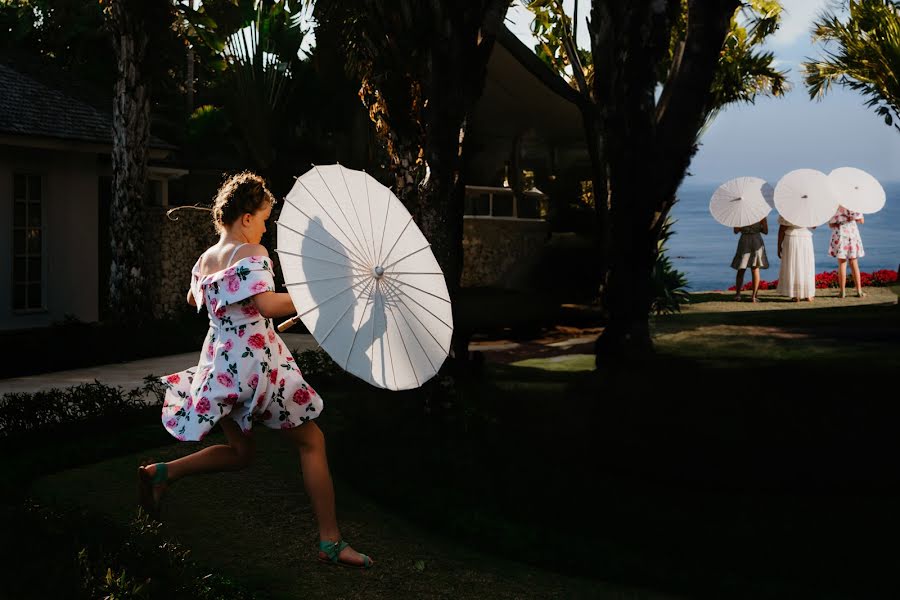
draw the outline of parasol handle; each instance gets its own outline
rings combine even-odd
[[[295,325],[300,319],[299,315],[295,315],[295,316],[283,322],[276,327],[279,332],[283,332],[288,329]]]

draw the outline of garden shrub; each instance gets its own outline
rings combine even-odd
[[[55,509],[26,500],[15,505],[0,504],[0,523],[4,532],[4,547],[0,552],[0,574],[4,582],[4,592],[15,598],[144,599],[201,600],[228,599],[241,600],[255,598],[254,594],[228,578],[204,568],[191,560],[189,551],[177,542],[162,536],[160,524],[139,513],[124,530],[102,516],[75,509]]]

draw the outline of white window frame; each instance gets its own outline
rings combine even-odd
[[[504,220],[527,221],[545,221],[545,219],[538,217],[518,217],[518,205],[523,197],[515,195],[512,188],[483,186],[471,186],[467,185],[465,188],[465,198],[475,195],[482,195],[487,194],[489,199],[489,209],[487,215],[474,215],[464,214],[464,219],[485,219]],[[493,201],[495,196],[510,196],[514,199],[512,203],[513,211],[512,216],[495,216],[493,213]],[[527,197],[535,194],[526,192],[522,195]],[[547,198],[542,193],[540,195],[542,199]]]
[[[46,178],[43,173],[23,170],[12,172],[12,203],[10,253],[12,260],[10,272],[11,292],[9,299],[11,309],[14,314],[30,314],[47,312],[46,243]],[[40,261],[40,275],[38,279],[34,278],[32,273],[28,272],[31,255],[28,248],[28,231],[35,228],[29,225],[29,201],[31,181],[35,177],[39,178],[41,191],[38,201],[40,213],[40,224],[37,228],[41,234]],[[17,225],[15,221],[15,212],[18,201],[15,194],[15,185],[17,177],[23,177],[25,181],[25,221],[23,225]],[[18,279],[15,267],[17,258],[24,259],[27,276],[24,282],[25,288],[25,308],[16,306],[16,288],[22,281]],[[28,288],[35,283],[40,284],[40,300],[38,306],[30,306],[29,301],[30,293]],[[16,231],[23,231],[25,235],[25,253],[21,257],[17,254],[15,244]]]

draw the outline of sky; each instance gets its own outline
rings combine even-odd
[[[812,168],[827,172],[841,166],[852,166],[866,170],[881,181],[900,181],[900,130],[885,125],[882,119],[864,105],[865,100],[861,94],[835,87],[821,100],[810,100],[801,76],[800,62],[822,55],[820,48],[812,44],[809,33],[815,16],[833,4],[833,0],[782,0],[784,9],[781,27],[765,46],[775,54],[776,68],[787,71],[793,89],[781,98],[759,98],[755,104],[732,105],[719,114],[701,140],[701,146],[689,169],[691,176],[685,183],[720,183],[738,176],[759,176],[774,184],[787,172],[799,168]],[[506,24],[529,48],[534,46],[528,10],[515,5],[509,11]],[[579,46],[589,47],[584,19],[589,13],[590,0],[580,0]],[[574,0],[566,0],[563,7],[571,17]]]

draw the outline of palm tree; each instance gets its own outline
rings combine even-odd
[[[600,131],[601,109],[593,92],[594,76],[604,77],[604,73],[595,74],[592,51],[577,48],[578,6],[576,1],[574,19],[567,16],[561,0],[523,0],[524,5],[533,13],[532,31],[538,41],[535,51],[547,64],[569,83],[578,95],[592,170],[593,189],[595,194],[595,240],[599,258],[599,279],[605,283],[610,257],[608,166],[604,156],[605,147]],[[775,0],[751,0],[742,4],[732,15],[728,33],[723,43],[712,87],[712,102],[698,137],[725,105],[735,102],[753,102],[758,95],[781,96],[788,88],[785,73],[773,68],[773,53],[760,51],[760,47],[779,25],[782,6]],[[671,24],[669,53],[661,61],[658,67],[659,85],[665,84],[667,78],[678,72],[684,52],[689,12],[689,3],[683,3],[678,7],[669,7],[675,15]],[[666,96],[659,99],[659,104],[664,106],[676,88],[665,85]]]
[[[153,50],[150,44],[165,37],[172,22],[172,4],[167,0],[101,0],[115,55],[117,76],[113,106],[112,197],[110,209],[110,240],[112,256],[109,281],[109,300],[111,315],[114,319],[141,320],[151,314],[143,249],[143,213],[144,197],[147,186],[147,162],[150,127],[151,83],[157,67],[151,60]]]
[[[204,50],[201,60],[210,68],[222,74],[216,79],[228,120],[238,133],[239,146],[258,170],[268,174],[277,158],[278,138],[285,129],[286,108],[296,81],[295,73],[300,60],[298,55],[306,33],[301,24],[299,5],[281,0],[208,0],[197,10],[182,4],[180,10],[186,20],[188,37]],[[221,123],[216,114],[222,109],[207,105],[197,108],[192,118],[202,128],[200,121],[211,120]]]
[[[810,98],[821,98],[836,84],[859,92],[868,99],[866,104],[882,117],[887,125],[900,129],[896,122],[900,116],[900,2],[889,0],[849,0],[841,14],[827,12],[820,15],[813,25],[813,39],[823,43],[823,56],[818,60],[810,60],[802,64]],[[843,22],[840,16],[847,16]]]
[[[528,4],[536,16],[535,33],[545,42],[537,48],[558,68],[571,69],[582,98],[582,113],[596,128],[602,150],[599,161],[592,160],[595,181],[606,181],[596,204],[609,201],[609,258],[609,278],[604,300],[610,319],[596,346],[599,366],[605,357],[618,359],[645,355],[652,350],[648,320],[654,295],[652,279],[667,218],[703,130],[721,107],[735,101],[751,102],[760,92],[779,96],[785,89],[785,74],[773,69],[773,55],[757,50],[762,41],[777,28],[781,5],[773,0],[643,0],[624,3],[613,0],[593,0],[590,20],[587,24],[591,40],[590,54],[575,49],[574,29],[568,19],[541,15],[561,12],[561,3],[554,0],[537,0]]]

